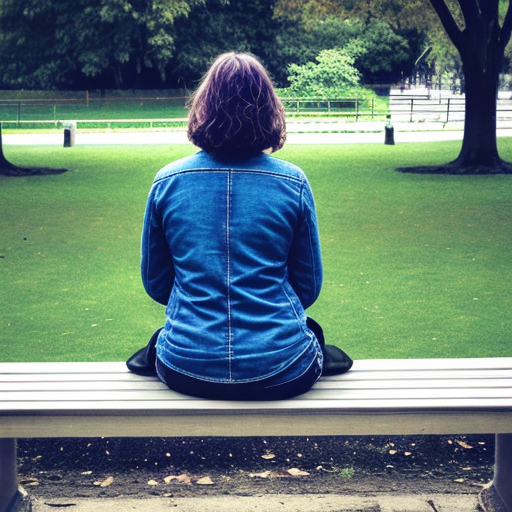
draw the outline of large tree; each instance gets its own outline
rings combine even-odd
[[[503,66],[505,50],[512,33],[512,0],[284,0],[279,0],[278,12],[284,15],[300,15],[309,20],[319,16],[337,15],[345,18],[353,16],[366,21],[376,18],[385,20],[403,29],[415,25],[428,32],[437,30],[436,24],[440,22],[460,55],[465,78],[466,110],[463,144],[459,156],[452,162],[437,167],[401,169],[407,171],[464,174],[512,173],[512,165],[499,157],[497,146],[496,125],[497,96],[500,72]]]
[[[462,16],[462,24],[458,19],[457,12],[454,5],[447,0],[430,0],[448,35],[460,54],[465,80],[465,120],[463,144],[459,155],[456,160],[445,165],[422,170],[429,172],[464,174],[479,174],[512,173],[512,164],[502,160],[498,153],[496,131],[497,127],[496,118],[499,76],[503,66],[504,53],[512,31],[512,0],[508,0],[508,7],[500,26],[499,5],[501,0],[456,0]]]
[[[42,175],[55,174],[60,174],[66,172],[67,169],[40,167],[33,167],[29,168],[16,165],[7,160],[3,153],[2,136],[2,128],[0,122],[0,175],[18,177]]]

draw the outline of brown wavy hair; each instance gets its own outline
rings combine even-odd
[[[220,151],[224,153],[242,154],[251,155],[270,149],[275,152],[283,146],[286,136],[284,108],[275,91],[271,80],[264,67],[255,56],[245,53],[226,53],[217,57],[192,97],[189,111],[188,138],[195,145],[206,151]]]

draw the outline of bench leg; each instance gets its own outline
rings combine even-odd
[[[18,488],[17,471],[16,440],[12,438],[2,438],[0,441],[0,512],[4,512]]]
[[[502,499],[509,512],[512,512],[512,434],[496,434],[496,453],[494,479],[494,485],[498,493]]]

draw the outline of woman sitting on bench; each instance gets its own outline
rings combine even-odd
[[[156,369],[160,379],[175,391],[204,398],[243,400],[267,400],[288,398],[307,392],[322,373],[340,373],[349,369],[353,361],[335,346],[325,347],[320,326],[306,316],[305,310],[314,303],[320,292],[322,281],[322,265],[315,207],[311,189],[303,171],[294,165],[268,155],[283,146],[285,139],[284,109],[263,66],[252,55],[229,53],[217,58],[203,80],[193,99],[189,115],[188,138],[203,151],[174,162],[159,170],[149,194],[145,216],[142,243],[142,278],[147,293],[156,301],[166,306],[166,325],[155,333],[149,345],[128,361],[130,370],[141,373],[149,364],[149,371]]]

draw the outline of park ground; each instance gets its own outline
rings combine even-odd
[[[184,511],[237,510],[254,510],[376,512],[463,512],[478,511],[477,494],[492,475],[494,437],[487,435],[468,436],[271,438],[139,439],[77,439],[20,441],[21,480],[36,501],[36,512],[62,507],[79,512],[83,510],[166,510],[170,508]]]
[[[94,439],[20,440],[20,473],[23,484],[35,499],[35,512],[64,508],[78,512],[85,510],[145,510],[156,512],[170,508],[183,511],[248,510],[284,510],[366,512],[447,512],[478,511],[477,493],[491,477],[494,451],[492,435],[475,436],[461,436],[301,438],[143,439]],[[376,126],[361,133],[301,133],[299,129],[290,133],[290,144],[361,142],[384,142],[383,130]],[[402,131],[398,125],[394,136],[397,143],[419,140],[458,140],[463,134],[458,130]],[[77,134],[77,145],[126,144],[130,133]],[[4,135],[5,144],[35,144],[28,134]],[[61,144],[61,134],[37,134],[39,144]],[[154,143],[158,138],[168,145],[170,136],[183,137],[184,133],[159,132],[147,134]],[[504,128],[500,135],[510,137],[512,130]],[[138,132],[136,140],[141,141],[146,136]]]

